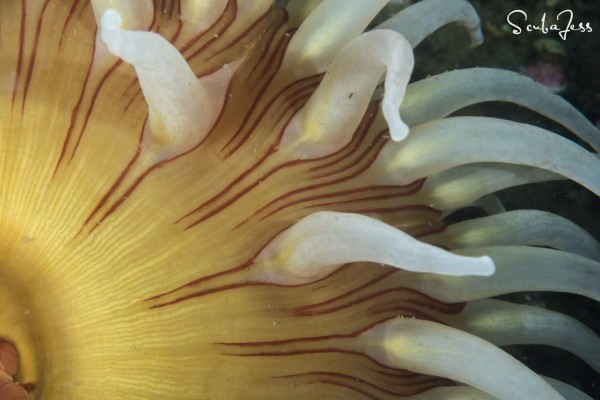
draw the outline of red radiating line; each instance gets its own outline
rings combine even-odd
[[[238,227],[248,222],[252,216],[256,215],[270,206],[284,198],[291,196],[295,194],[321,187],[334,184],[351,178],[355,175],[351,175],[351,176],[320,184],[310,186],[289,192],[273,200],[258,210],[251,216],[241,222],[236,226]],[[345,192],[339,192],[336,194],[318,195],[308,199],[303,199],[283,206],[261,219],[261,221],[284,208],[285,208],[303,201],[308,201],[321,198],[325,198],[337,195]],[[353,149],[346,157],[353,153],[360,146],[354,145],[351,142],[344,147],[333,154],[323,157],[324,160],[329,157],[333,157],[337,154],[344,151],[347,146]],[[372,150],[371,146],[363,153],[359,159],[363,158],[365,154]],[[364,168],[366,169],[371,164],[369,164]],[[313,160],[305,160],[308,161],[315,161]],[[362,135],[361,139],[365,137]],[[363,172],[361,170],[357,173]],[[353,190],[348,192],[352,193]],[[362,188],[357,190],[363,190]]]
[[[423,298],[425,300],[411,299],[402,299],[402,301],[424,307],[433,309],[446,314],[458,314],[464,307],[464,303],[447,304],[439,301],[414,289],[403,287],[396,287],[385,289],[347,302],[343,304],[322,310],[314,311],[307,311],[307,309],[314,309],[323,305],[328,304],[343,298],[349,297],[357,292],[358,290],[353,290],[336,297],[320,304],[306,306],[296,311],[297,315],[308,316],[327,314],[351,307],[364,302],[367,302],[376,298],[384,296],[390,293],[411,293]],[[359,289],[362,290],[368,286],[364,286]],[[369,285],[373,284],[370,281]],[[432,320],[432,317],[427,318]]]
[[[254,102],[244,118],[238,130],[231,138],[221,149],[220,151],[224,151],[236,140],[240,141],[232,147],[233,148],[226,153],[226,157],[230,156],[238,150],[248,139],[252,134],[257,126],[278,99],[282,98],[286,98],[285,92],[292,89],[295,85],[299,85],[301,87],[295,90],[289,96],[293,96],[305,90],[316,86],[316,83],[312,83],[302,86],[307,82],[309,82],[314,79],[314,76],[297,81],[291,83],[287,85],[271,98],[256,117],[255,122],[248,127],[247,133],[240,138],[238,134],[248,126],[248,121],[258,105],[258,103]],[[263,96],[272,80],[268,80],[257,95],[256,97],[259,98]]]
[[[168,19],[171,20],[173,19],[174,9],[175,11],[175,5],[176,1],[174,0],[172,0],[168,2]],[[165,14],[167,13],[166,6],[164,10],[163,8],[163,14]],[[176,2],[179,3],[179,1]]]
[[[378,374],[397,379],[401,380],[406,379],[416,380],[418,378],[422,379],[425,378],[431,379],[431,376],[423,375],[407,370],[394,370],[391,372],[387,371],[383,371],[376,368],[370,368],[368,369]]]
[[[415,191],[396,193],[391,193],[387,194],[361,198],[346,200],[324,202],[305,206],[306,209],[321,208],[334,205],[339,205],[348,203],[351,204],[368,201],[372,201],[390,199],[397,197],[405,197],[417,191]],[[334,198],[340,196],[346,196],[363,192],[368,192],[382,188],[382,186],[370,186],[319,195],[310,196],[289,204],[286,207],[301,203],[302,202],[307,202],[324,199]],[[236,225],[237,228],[247,223],[254,216],[261,210],[259,210]],[[260,219],[261,222],[269,216]],[[358,213],[359,211],[351,211]]]
[[[364,141],[373,123],[378,112],[379,106],[379,102],[373,102],[367,109],[366,114],[368,114],[366,121],[361,121],[351,141],[341,149],[332,154],[322,158],[322,159],[331,158],[328,162],[312,167],[310,171],[317,171],[341,163],[341,161],[346,159],[356,151],[358,150],[360,146]],[[317,175],[316,178],[332,175],[340,172],[349,167],[342,167],[342,168],[321,175]]]
[[[73,132],[75,126],[78,113],[83,100],[84,95],[86,91],[88,83],[91,73],[94,57],[95,48],[93,46],[92,51],[92,57],[85,75],[85,77],[81,92],[77,101],[71,112],[70,122],[61,150],[60,154],[53,173],[53,177],[54,177],[66,153],[69,142]]]
[[[270,54],[269,58],[262,57],[249,72],[249,76],[255,73],[261,63],[264,65],[260,74],[262,75],[266,74],[269,70],[274,70],[271,75],[275,75],[280,66],[287,47],[295,29],[289,30],[283,34],[274,46],[272,45],[274,37],[282,26],[284,26],[286,19],[279,22],[275,21],[267,27],[266,32],[272,32],[271,36],[261,39],[269,45],[263,50],[263,54]]]
[[[174,33],[168,40],[170,43],[174,44],[178,38],[181,33],[183,29],[183,22],[178,17],[178,24],[177,28]]]
[[[237,284],[223,285],[217,288],[196,292],[193,295],[180,298],[173,302],[165,303],[161,304],[155,307],[161,307],[173,304],[185,300],[199,297],[221,291],[233,289],[238,287],[249,286],[262,286],[283,287],[294,288],[316,284],[329,278],[345,269],[348,265],[343,266],[314,282],[294,285],[285,285],[265,282],[251,281],[244,282],[244,284]],[[257,253],[248,260],[237,266],[217,273],[202,277],[164,293],[160,294],[144,299],[144,301],[152,301],[186,288],[197,286],[208,281],[244,270],[251,267],[256,257],[272,239],[272,237]],[[281,233],[278,232],[274,237]]]
[[[365,165],[353,172],[348,176],[342,177],[323,183],[311,185],[291,191],[272,200],[253,214],[256,215],[265,210],[272,205],[297,194],[321,188],[327,186],[334,185],[354,178],[369,168],[374,161],[381,148],[385,144],[385,140],[381,140],[384,135],[380,134],[373,145],[367,149],[367,152],[374,151],[374,155],[366,161]],[[317,195],[307,198],[295,200],[281,205],[266,215],[259,219],[260,222],[283,210],[294,205],[304,202],[324,198],[328,198],[329,194]]]
[[[290,378],[313,377],[326,376],[335,378],[348,379],[366,386],[389,394],[405,396],[413,395],[423,391],[423,388],[416,392],[405,391],[401,392],[393,391],[360,378],[356,376],[338,372],[326,371],[312,371],[303,373],[278,376],[271,377],[274,379]],[[391,386],[401,386],[406,389],[417,386],[430,385],[425,390],[437,386],[436,384],[446,381],[439,378],[418,374],[414,374],[414,377],[405,377],[403,381],[396,384],[388,384]],[[420,378],[422,377],[426,378],[417,382],[415,378]],[[316,382],[321,382],[320,380]]]
[[[368,154],[372,152],[374,147],[378,146],[382,147],[387,141],[385,134],[381,133],[375,139],[371,146],[369,146],[353,160],[346,165],[339,168],[335,170],[315,176],[313,179],[326,177],[339,174],[353,167],[361,161],[367,158]],[[367,167],[371,165],[375,160],[376,157],[379,152],[380,148],[378,148],[376,154],[372,156],[368,163]],[[350,153],[342,158],[343,159],[347,158],[360,148],[357,144]],[[367,168],[363,168],[362,172]]]
[[[293,350],[285,351],[280,350],[274,351],[269,351],[249,353],[221,353],[222,355],[244,357],[251,357],[255,356],[266,357],[276,357],[287,356],[302,355],[319,354],[336,353],[354,355],[365,358],[378,365],[385,367],[385,365],[380,363],[374,359],[360,352],[335,348],[316,348],[314,349]],[[221,343],[217,343],[215,344],[228,345]]]
[[[174,223],[179,223],[184,219],[200,211],[209,205],[214,202],[219,198],[227,193],[235,186],[255,170],[274,152],[272,148],[264,155],[258,160],[224,188],[219,192],[209,199],[191,211],[186,214]],[[192,227],[188,226],[187,228]]]
[[[353,391],[361,394],[367,398],[373,400],[380,400],[380,398],[373,395],[369,393],[362,389],[360,389],[352,385],[346,384],[344,383],[326,379],[323,379],[318,381],[318,383],[347,388]],[[355,379],[355,381],[360,381],[357,379]]]
[[[260,357],[271,356],[275,357],[280,356],[310,355],[313,354],[325,354],[334,353],[352,355],[362,358],[379,367],[390,371],[401,372],[405,372],[405,370],[397,368],[390,367],[382,363],[359,351],[346,350],[335,348],[326,348],[324,349],[309,349],[303,350],[281,351],[282,350],[267,352],[243,353],[221,353],[221,355],[241,357],[251,357],[256,356]],[[214,344],[220,344],[219,342]]]
[[[212,294],[240,288],[244,287],[257,286],[277,286],[271,283],[257,282],[243,282],[241,283],[231,284],[204,290],[180,297],[174,300],[154,305],[149,307],[151,309],[161,308],[179,303],[188,300],[201,297]]]
[[[62,46],[62,43],[66,30],[67,27],[71,21],[76,8],[80,0],[74,0],[68,12],[67,18],[65,19],[65,23],[64,23],[59,42],[59,50]],[[90,3],[85,3],[88,4]]]
[[[395,318],[396,317],[387,317],[375,322],[373,322],[359,329],[349,333],[343,334],[326,335],[305,337],[303,338],[294,338],[278,340],[255,342],[217,342],[213,344],[236,347],[259,347],[276,346],[293,344],[304,343],[309,343],[337,339],[348,339],[357,337],[379,324]]]
[[[271,169],[263,176],[257,179],[243,189],[223,204],[188,225],[185,229],[189,229],[197,225],[224,210],[238,200],[275,173],[281,169],[303,162],[302,160],[295,160],[280,165]],[[262,157],[239,176],[218,193],[179,219],[176,223],[208,206],[219,198],[227,193],[264,163],[268,158],[276,152],[276,145],[272,145]]]
[[[159,163],[155,164],[150,167],[137,178],[122,195],[118,200],[116,200],[93,227],[90,231],[90,233],[92,232],[103,222],[121,206],[125,201],[134,191],[139,185],[150,173],[159,168],[163,166],[169,160]]]
[[[46,10],[49,0],[45,0],[44,4],[42,8],[40,17],[39,17],[34,38],[34,42],[31,53],[29,63],[28,69],[25,81],[23,93],[22,108],[22,112],[24,112],[26,100],[35,63],[41,30],[44,14]]]
[[[422,294],[416,290],[407,288],[400,287],[398,288],[392,288],[384,290],[353,300],[351,300],[346,303],[325,309],[308,312],[307,311],[299,312],[296,315],[307,316],[312,316],[330,314],[345,309],[354,307],[359,304],[363,303],[367,303],[391,293],[408,293],[412,292],[418,294]],[[452,304],[446,304],[429,297],[430,302],[420,301],[416,299],[398,299],[393,301],[401,301],[405,303],[433,309],[448,314],[456,314],[460,312],[463,307],[462,303]],[[406,311],[420,319],[429,320],[439,322],[440,321],[427,314],[422,311],[406,306],[396,306],[391,310],[385,309],[377,310],[377,313],[381,313],[384,311],[395,311],[402,310]]]
[[[326,198],[338,196],[345,196],[354,194],[358,194],[363,192],[370,193],[373,191],[388,189],[388,193],[381,194],[354,199],[340,200],[308,206],[310,208],[361,202],[368,201],[388,200],[398,197],[404,197],[412,195],[418,192],[422,186],[424,180],[419,180],[407,185],[395,187],[382,185],[374,185],[343,191],[334,192],[327,196]],[[391,188],[398,189],[404,189],[403,191],[395,193],[389,193]],[[428,207],[426,208],[430,209],[437,212],[438,211]],[[415,205],[416,207],[421,205]]]
[[[247,268],[252,264],[254,257],[250,258],[252,259],[246,261],[235,267],[206,276],[199,278],[179,287],[169,291],[144,299],[144,301],[152,301],[173,293],[182,289],[192,287],[211,280],[243,270]]]
[[[200,32],[194,36],[186,43],[181,47],[180,52],[182,54],[191,48],[195,44],[204,36],[212,30],[216,28],[216,26],[222,22],[223,16],[228,15],[228,7],[236,7],[236,4],[232,5],[233,2],[228,0],[228,2],[224,9],[223,13],[219,17],[216,21],[204,31]],[[229,20],[222,23],[225,25],[225,31],[232,22],[234,18],[230,18]],[[208,40],[213,42],[214,37]],[[188,62],[190,57],[185,57]]]
[[[206,43],[191,53],[186,59],[189,63],[192,60],[204,51],[214,42],[220,38],[231,26],[235,20],[238,10],[237,1],[233,0],[230,0],[227,5],[222,15],[228,15],[227,7],[231,7],[232,9],[230,18],[224,22],[224,27],[212,37],[208,39]],[[230,44],[220,51],[221,52],[226,50],[232,46],[232,44]],[[215,53],[212,53],[210,57],[216,56],[219,52]],[[182,52],[188,49],[187,44],[182,50]],[[218,18],[217,22],[221,22],[221,18]],[[212,25],[216,27],[216,23]],[[241,36],[248,31],[245,31]],[[261,20],[257,20],[257,22]]]
[[[18,90],[20,79],[23,57],[25,41],[26,19],[26,7],[25,0],[21,0],[21,19],[20,23],[19,44],[19,48],[17,65],[15,77],[15,84],[13,89],[12,104],[14,105],[16,94]]]
[[[234,1],[228,1],[223,12],[216,21],[203,32],[199,32],[196,36],[192,37],[188,42],[181,47],[180,53],[182,54],[188,50],[197,43],[201,39],[220,24],[224,25],[222,31],[218,31],[215,36],[210,37],[207,41],[200,49],[205,49],[229,28],[235,19],[237,12],[237,3]],[[185,57],[188,62],[195,54],[196,51],[195,50],[193,55]],[[223,20],[225,15],[230,19]],[[233,11],[227,10],[233,7]],[[234,15],[229,16],[230,12]]]
[[[318,303],[302,307],[297,309],[297,314],[303,314],[303,310],[325,305],[334,302],[338,300],[352,295],[368,287],[377,283],[393,274],[398,271],[395,269],[391,269],[385,272],[381,275],[343,294],[337,296],[328,300]]]
[[[111,186],[107,192],[103,196],[97,205],[90,214],[84,222],[81,229],[90,222],[90,221],[105,204],[109,198],[116,190],[120,185],[127,175],[128,171],[134,164],[138,158],[141,152],[141,149],[139,144],[142,140],[140,139],[135,153],[127,165]]]
[[[98,84],[91,98],[91,102],[87,110],[84,120],[82,128],[81,128],[74,147],[70,157],[69,162],[72,161],[78,148],[85,130],[89,121],[92,112],[94,107],[100,91],[108,78],[116,69],[119,66],[124,62],[120,59],[115,62],[115,63],[104,75]]]

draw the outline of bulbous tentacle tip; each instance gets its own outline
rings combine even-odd
[[[93,9],[97,24],[101,25],[101,20],[105,12],[110,9],[116,10],[122,19],[118,27],[123,26],[124,29],[137,30],[144,30],[149,28],[154,17],[154,5],[152,0],[121,1],[107,0],[91,0],[91,4]]]
[[[489,276],[496,270],[493,261],[488,256],[466,257],[454,254],[437,247],[420,242],[400,230],[373,218],[357,214],[324,211],[312,214],[299,222],[273,239],[256,258],[252,276],[256,280],[289,285],[314,282],[330,274],[344,264],[355,262],[370,262],[389,265],[397,268],[411,271],[458,276],[470,275]]]
[[[123,21],[121,16],[115,9],[107,9],[102,15],[100,21],[100,32],[102,40],[112,54],[117,55],[122,52],[120,45],[122,43],[118,36],[122,26]]]

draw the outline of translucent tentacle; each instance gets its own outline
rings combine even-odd
[[[306,105],[295,115],[288,125],[281,141],[280,149],[291,153],[290,158],[316,158],[333,153],[349,142],[371,100],[371,95],[381,76],[385,73],[385,92],[382,107],[393,140],[402,140],[408,133],[408,127],[402,122],[398,110],[413,67],[413,57],[412,52],[405,39],[399,34],[393,31],[381,30],[364,34],[348,43],[339,53],[329,67],[325,77]]]
[[[549,377],[541,376],[549,383],[567,400],[593,400],[591,397],[576,388],[561,381]]]
[[[437,323],[423,320],[403,318],[396,318],[377,325],[360,336],[364,343],[363,351],[367,354],[383,364],[397,368],[407,369],[415,372],[450,378],[477,388],[501,400],[539,400],[540,398],[558,400],[564,400],[547,382],[518,361],[497,347],[477,337],[456,329]]]
[[[458,302],[475,300],[510,293],[528,291],[551,291],[572,293],[581,295],[600,301],[600,263],[577,255],[556,250],[523,246],[496,246],[489,247],[454,250],[458,254],[473,256],[489,255],[493,260],[496,267],[494,275],[485,278],[475,277],[464,277],[458,278],[437,276],[432,274],[411,274],[407,272],[403,280],[406,285],[429,295],[441,301],[450,302]]]
[[[105,11],[112,9],[118,12],[122,20],[122,28],[129,30],[148,30],[154,18],[154,4],[152,0],[125,1],[117,0],[91,0],[91,4],[93,9],[97,25],[100,27],[101,19]]]
[[[495,397],[480,390],[469,386],[461,386],[440,387],[434,388],[418,394],[411,396],[409,400],[488,400],[497,400]]]
[[[323,0],[291,0],[284,6],[288,13],[290,24],[293,26],[299,26]]]
[[[455,167],[435,174],[427,178],[418,195],[422,202],[440,210],[451,210],[469,205],[485,195],[491,194],[503,189],[529,183],[544,182],[555,180],[564,179],[562,176],[542,169],[519,165],[491,163],[476,163]]]
[[[527,77],[517,73],[498,69],[480,68],[471,68],[447,72],[415,82],[408,86],[405,100],[402,105],[401,110],[406,122],[411,126],[428,121],[445,117],[455,111],[473,104],[489,101],[500,101],[514,103],[530,109],[560,124],[578,136],[592,147],[596,151],[600,151],[600,131],[575,108],[561,97],[549,89]]]
[[[373,181],[382,184],[406,184],[416,180],[456,166],[480,162],[497,162],[527,165],[552,171],[576,181],[596,194],[600,196],[600,182],[597,171],[600,171],[600,159],[593,153],[587,151],[573,142],[548,131],[533,126],[495,118],[475,117],[455,117],[423,123],[411,129],[413,133],[402,143],[389,142],[380,153],[374,167]]]
[[[384,7],[388,0],[375,0],[371,1],[353,0],[323,0],[316,6],[300,26],[291,41],[286,51],[282,68],[287,73],[291,73],[296,80],[305,77],[324,72],[337,52],[341,49],[352,39],[361,34],[375,15]]]
[[[101,26],[101,36],[111,53],[134,65],[143,92],[149,108],[149,123],[151,138],[146,144],[158,160],[189,150],[202,141],[209,132],[217,117],[223,102],[226,85],[210,85],[210,76],[206,78],[205,84],[199,81],[181,54],[164,38],[154,32],[129,31],[121,29],[121,17],[115,10],[107,10],[102,17]],[[226,67],[212,75],[222,82],[228,82],[231,74]]]
[[[243,32],[263,16],[272,6],[274,0],[237,0],[237,11],[232,25],[230,29],[235,32]],[[196,0],[202,2],[206,0]]]
[[[476,247],[502,245],[525,245],[550,247],[577,254],[600,261],[600,245],[590,234],[569,220],[551,213],[533,210],[518,210],[487,217],[465,221],[451,225],[443,232],[427,236],[425,240],[430,243],[442,245],[446,248],[453,249],[464,247]]]
[[[467,207],[472,207],[479,208],[489,215],[492,215],[502,213],[507,211],[498,196],[494,194],[490,194],[482,197],[472,202],[464,205]],[[459,209],[453,209],[441,213],[441,218],[443,219]]]
[[[462,0],[424,0],[405,9],[380,25],[375,29],[390,29],[398,31],[405,36],[413,48],[432,33],[441,27],[449,23],[458,22],[465,26],[470,36],[473,47],[483,42],[479,16],[473,7],[468,1]]]
[[[183,28],[189,30],[191,26],[193,32],[203,31],[216,21],[223,12],[227,4],[227,1],[215,0],[181,0],[181,18],[185,24]]]
[[[195,35],[208,29],[221,17],[228,4],[234,0],[180,0],[180,17],[183,22],[181,37],[186,38]],[[241,33],[263,16],[272,5],[273,0],[235,0],[235,17],[231,25],[227,27],[227,32],[232,32]]]
[[[467,303],[459,315],[448,316],[446,322],[450,321],[452,326],[480,337],[499,346],[518,344],[539,344],[557,347],[570,352],[580,358],[597,371],[600,371],[600,338],[589,328],[580,322],[564,314],[536,307],[516,304],[499,300],[486,299]]]
[[[498,399],[478,389],[468,386],[452,386],[450,387],[437,387],[415,395],[411,396],[409,400],[496,400]],[[547,382],[562,396],[567,400],[593,400],[593,399],[577,389],[560,381],[542,376],[543,379]]]
[[[391,226],[372,218],[357,214],[330,212],[317,212],[305,218],[273,239],[256,258],[251,277],[257,280],[284,284],[295,284],[315,281],[327,275],[345,263],[364,261],[386,264],[407,270],[453,275],[491,275],[494,271],[494,267],[490,259],[484,256],[474,258],[457,256],[437,247],[425,244]]]

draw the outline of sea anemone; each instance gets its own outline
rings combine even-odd
[[[565,217],[534,210],[505,211],[494,194],[502,188],[568,178],[598,195],[600,191],[600,134],[577,110],[548,89],[516,73],[491,69],[454,70],[409,84],[415,45],[442,25],[459,21],[476,45],[482,41],[479,19],[471,5],[464,0],[423,0],[364,33],[387,0],[292,0],[284,7],[273,7],[270,0],[26,0],[1,2],[0,11],[0,387],[1,399],[395,399],[588,399],[568,384],[540,376],[497,346],[516,344],[551,344],[573,353],[597,370],[600,366],[600,340],[591,329],[565,314],[489,297],[521,291],[572,292],[598,301],[600,249],[596,240]],[[449,115],[466,106],[488,100],[520,104],[561,124],[580,138],[582,146],[539,127],[497,118]],[[483,208],[491,215],[450,224],[447,215],[471,205]]]

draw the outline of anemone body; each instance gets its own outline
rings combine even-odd
[[[408,16],[420,19],[407,41],[401,34],[407,22],[390,21],[369,34],[360,34],[386,2],[291,1],[287,10],[271,7],[270,1],[129,1],[4,1],[0,8],[0,306],[0,338],[18,349],[18,372],[0,362],[2,386],[35,399],[271,399],[453,398],[454,394],[482,398],[557,398],[585,395],[559,383],[549,384],[495,346],[516,343],[539,343],[565,347],[597,368],[598,336],[567,316],[484,299],[493,295],[526,290],[566,291],[598,299],[598,243],[578,227],[559,217],[533,212],[509,213],[448,226],[441,217],[503,188],[531,182],[570,178],[598,194],[598,155],[551,133],[528,125],[482,118],[443,118],[455,109],[483,100],[514,101],[557,120],[594,147],[599,142],[597,130],[568,104],[527,80],[539,96],[500,90],[521,83],[518,76],[488,70],[464,72],[472,77],[487,73],[491,79],[479,84],[442,76],[409,85],[413,46],[443,22],[461,21],[477,43],[478,20],[467,2],[449,1],[439,15],[455,15],[447,21],[430,21],[423,15],[440,1],[423,1]],[[545,335],[549,321],[565,327]],[[560,339],[573,333],[578,338],[571,346]],[[501,317],[515,324],[510,330],[497,323]],[[375,87],[385,74],[384,95]]]

